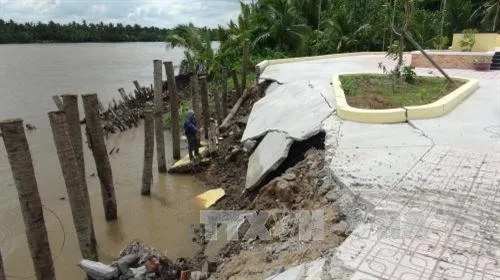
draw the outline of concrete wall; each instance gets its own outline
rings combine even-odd
[[[471,51],[485,52],[494,51],[496,48],[500,48],[500,34],[494,33],[479,33],[475,35],[476,42]],[[463,34],[454,34],[451,49],[454,51],[462,51],[462,46],[461,48],[459,42],[463,39]]]
[[[494,53],[474,52],[458,52],[440,51],[442,52],[430,51],[432,52],[427,52],[433,59],[435,62],[443,68],[468,69],[474,69],[473,64],[473,59],[487,56],[485,57],[491,62]],[[419,52],[411,52],[411,65],[415,67],[428,68],[433,68],[432,64]]]

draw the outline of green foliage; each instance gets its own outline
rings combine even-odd
[[[402,75],[406,83],[413,84],[414,84],[417,76],[416,72],[413,70],[416,68],[410,65],[408,66],[404,66],[403,68]]]
[[[347,82],[353,89],[356,94],[346,95],[347,101],[352,107],[353,105],[351,102],[356,100],[368,106],[372,104],[373,98],[376,104],[382,101],[384,108],[393,108],[407,106],[428,104],[433,102],[448,94],[465,83],[466,81],[455,79],[453,83],[449,83],[445,78],[439,77],[417,77],[412,84],[405,83],[398,85],[398,91],[391,90],[391,82],[386,77],[386,75],[368,74],[356,74],[354,75],[342,75],[339,77],[343,88]],[[364,105],[359,107],[366,108]]]
[[[190,101],[186,100],[182,100],[180,103],[179,112],[179,126],[182,132],[183,130],[183,124],[184,122],[187,118],[187,114],[190,109],[192,109]],[[163,126],[165,130],[170,130],[172,124],[171,119],[171,115],[172,114],[168,113],[164,115],[163,120]]]
[[[359,92],[358,91],[357,87],[354,85],[354,81],[348,77],[345,77],[341,79],[341,86],[344,91],[344,94],[347,95],[354,95]]]
[[[111,23],[107,24],[101,22],[97,24],[84,21],[81,23],[72,22],[67,24],[61,24],[51,21],[48,23],[17,23],[11,20],[7,22],[0,19],[0,43],[23,43],[46,42],[114,42],[137,41],[163,41],[168,34],[168,30],[155,27],[143,27],[137,24],[133,26],[130,25],[116,24]]]
[[[463,36],[462,40],[460,40],[459,44],[463,49],[463,51],[471,51],[474,46],[476,41],[475,38],[477,31],[476,29],[465,29],[463,32]]]

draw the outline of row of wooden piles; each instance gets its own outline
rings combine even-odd
[[[87,141],[92,152],[100,183],[102,200],[106,220],[111,221],[118,219],[118,212],[112,172],[104,137],[107,132],[120,131],[137,126],[140,118],[144,117],[144,127],[145,131],[143,175],[141,195],[149,195],[153,176],[152,167],[154,145],[156,146],[158,172],[162,173],[167,171],[165,155],[163,117],[169,105],[172,120],[173,158],[180,159],[179,101],[172,62],[164,62],[168,86],[168,96],[162,79],[162,61],[154,60],[154,85],[150,88],[141,87],[138,82],[134,82],[136,95],[127,95],[123,89],[119,89],[121,101],[113,100],[106,110],[99,100],[97,94],[81,94],[84,109]],[[79,95],[68,94],[52,97],[58,109],[48,114],[58,157],[67,191],[74,224],[81,253],[84,259],[98,260],[96,240],[86,180],[81,125],[78,102]],[[44,208],[41,201],[31,155],[22,119],[17,118],[0,121],[0,130],[18,194],[29,248],[34,266],[35,273],[34,277],[38,280],[56,280],[54,265],[44,218]],[[210,123],[207,76],[188,78],[195,112],[205,130],[205,137],[208,138]],[[227,113],[227,84],[224,80],[222,100],[214,93],[215,115],[218,123],[223,123],[219,128],[224,127],[238,108],[245,96],[243,89],[239,93],[239,99],[231,111]],[[241,88],[245,88],[248,63],[249,40],[244,45],[242,80]],[[0,252],[0,280],[5,280],[2,256]],[[227,71],[223,71],[223,76],[227,77]]]

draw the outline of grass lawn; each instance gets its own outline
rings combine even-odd
[[[354,75],[341,75],[340,79],[346,98],[348,104],[353,107],[369,109],[380,109],[395,108],[413,105],[421,105],[431,103],[450,93],[465,83],[464,80],[454,79],[454,84],[449,84],[445,78],[435,77],[416,77],[414,84],[409,84],[403,81],[395,83],[394,93],[393,90],[393,84],[390,75],[372,74],[358,74]]]

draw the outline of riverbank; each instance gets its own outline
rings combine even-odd
[[[191,268],[196,269],[212,269],[211,279],[263,279],[297,265],[323,256],[342,242],[346,238],[347,225],[333,204],[339,197],[336,186],[329,174],[325,159],[324,133],[320,133],[304,141],[296,142],[290,149],[288,158],[276,171],[269,175],[261,187],[251,191],[244,191],[249,157],[256,145],[241,144],[241,140],[250,113],[254,104],[263,96],[268,83],[251,88],[252,93],[237,113],[229,129],[222,133],[217,155],[213,157],[211,166],[196,177],[209,187],[225,189],[226,195],[208,210],[226,211],[237,210],[244,212],[260,211],[268,216],[265,225],[270,234],[268,239],[256,238],[244,238],[249,232],[250,226],[241,224],[238,228],[238,240],[228,241],[223,227],[219,227],[219,234],[217,240],[208,240],[206,234],[206,225],[194,231],[199,235],[196,240],[200,245],[199,253],[191,260]],[[320,230],[324,233],[318,239],[311,235],[304,237],[303,227],[310,228],[312,234],[316,231],[314,220],[300,221],[300,215],[305,214],[321,214],[321,223],[325,226]],[[320,212],[308,212],[311,210],[320,210]]]

